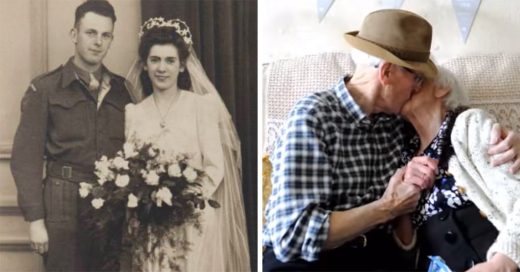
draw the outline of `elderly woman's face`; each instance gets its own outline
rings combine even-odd
[[[405,117],[416,111],[417,109],[426,105],[429,105],[433,103],[437,100],[442,98],[435,97],[435,92],[436,88],[438,88],[435,84],[433,80],[428,79],[424,81],[421,87],[416,89],[412,94],[409,100],[406,102],[401,111],[401,114]]]

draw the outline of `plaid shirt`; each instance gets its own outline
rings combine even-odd
[[[367,204],[381,197],[391,176],[400,165],[400,155],[403,139],[403,120],[392,115],[378,114],[367,116],[349,95],[344,78],[333,89],[312,94],[299,101],[290,113],[277,141],[273,155],[272,192],[266,208],[266,223],[264,227],[263,244],[272,247],[277,258],[284,262],[299,258],[309,261],[317,260],[327,237],[329,228],[329,214],[333,211],[342,211]]]

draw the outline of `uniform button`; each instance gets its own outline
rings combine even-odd
[[[55,181],[55,185],[60,185],[62,183],[59,181]]]
[[[447,242],[451,244],[454,244],[456,242],[457,238],[457,234],[451,231],[447,231],[449,232],[446,232],[444,237]]]

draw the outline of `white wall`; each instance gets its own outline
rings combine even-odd
[[[349,48],[341,35],[345,32],[358,30],[364,17],[370,12],[381,8],[381,1],[371,0],[336,0],[323,21],[319,23],[316,9],[317,5],[316,0],[261,0],[259,4],[259,38],[260,62],[264,63],[271,60],[328,51],[348,52]],[[432,51],[437,60],[441,60],[457,56],[504,52],[509,53],[520,53],[520,1],[512,0],[482,0],[467,42],[463,42],[459,32],[458,23],[450,0],[437,0],[433,1],[417,0],[404,0],[401,8],[414,12],[424,17],[432,24],[434,32]]]

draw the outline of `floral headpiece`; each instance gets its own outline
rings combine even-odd
[[[141,26],[139,34],[138,34],[140,39],[145,32],[153,28],[170,27],[174,29],[177,34],[183,38],[185,43],[189,46],[193,45],[192,36],[188,26],[185,22],[179,19],[174,19],[166,20],[162,17],[155,17],[149,19]]]

